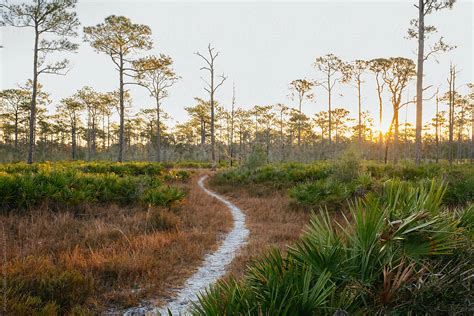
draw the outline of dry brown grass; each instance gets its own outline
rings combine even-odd
[[[205,254],[217,248],[221,236],[231,229],[232,219],[230,214],[223,205],[207,195],[197,185],[197,181],[202,174],[201,172],[194,175],[187,185],[183,185],[189,190],[184,202],[173,210],[144,209],[134,206],[123,208],[113,205],[106,207],[87,207],[80,215],[66,212],[36,211],[24,214],[0,215],[0,220],[5,226],[7,245],[8,267],[19,263],[24,258],[45,258],[63,270],[74,269],[94,279],[94,293],[88,300],[89,307],[101,311],[110,306],[129,306],[137,304],[142,299],[161,299],[170,294],[169,290],[179,286],[199,265]],[[166,225],[162,226],[151,220],[157,216],[156,212],[162,212]]]
[[[250,231],[248,242],[232,262],[230,266],[228,274],[238,278],[242,276],[247,266],[252,260],[261,255],[270,248],[277,247],[283,250],[300,236],[304,227],[309,221],[310,213],[298,210],[291,206],[288,197],[284,191],[265,191],[264,194],[249,187],[213,186],[212,189],[224,195],[241,209],[246,215],[246,222],[247,226]]]

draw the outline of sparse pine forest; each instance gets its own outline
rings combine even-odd
[[[222,51],[229,36],[239,43],[241,39],[223,26],[212,31],[216,45],[207,43],[207,27],[187,21],[185,33],[165,18],[162,25],[149,15],[153,8],[180,10],[175,18],[185,18],[189,12],[205,17],[192,3],[86,3],[74,0],[1,1],[2,77],[0,88],[0,315],[341,315],[426,314],[467,315],[474,313],[474,233],[474,85],[472,81],[472,61],[459,59],[467,51],[472,55],[472,31],[464,33],[463,42],[450,42],[450,37],[459,38],[445,22],[455,23],[461,14],[458,8],[472,8],[472,2],[447,0],[416,0],[393,4],[376,3],[356,25],[344,21],[353,30],[367,24],[382,9],[410,10],[410,16],[389,17],[404,24],[405,45],[379,49],[359,41],[346,51],[336,44],[337,26],[322,31],[336,34],[329,40],[317,32],[329,52],[317,52],[301,66],[298,53],[309,51],[309,38],[298,37],[290,26],[268,34],[261,9],[282,13],[277,23],[292,23],[291,11],[301,13],[307,8],[333,15],[335,4],[329,2],[299,3],[249,3],[217,4],[215,10],[232,23],[240,11],[252,22],[251,11],[263,21],[251,26],[245,48],[253,54],[242,54],[238,44]],[[296,66],[289,73],[284,64],[271,64],[281,75],[259,73],[259,66],[287,52],[281,45],[300,39],[295,55],[277,62]],[[270,55],[251,39],[253,34],[271,47],[275,38],[280,39]],[[342,2],[336,16],[356,9],[358,3]],[[27,66],[11,73],[12,53]],[[263,102],[259,94],[285,96]],[[173,40],[165,36],[167,24],[173,25]],[[234,63],[243,73],[252,68],[243,83]],[[138,11],[126,15],[117,13],[134,6]],[[397,29],[394,25],[379,25],[387,33]],[[199,48],[182,46],[193,42],[199,37]],[[380,47],[388,43],[374,33]],[[184,59],[179,51],[192,49]],[[176,47],[163,47],[162,43],[175,43]],[[191,73],[201,80],[189,79]]]

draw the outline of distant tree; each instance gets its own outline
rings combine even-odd
[[[80,118],[81,112],[85,109],[85,105],[75,97],[71,97],[62,99],[60,104],[57,109],[58,113],[63,114],[67,121],[69,125],[71,134],[71,156],[73,160],[77,159],[77,129],[80,122]]]
[[[361,87],[363,82],[362,77],[369,65],[368,61],[360,60],[356,60],[350,64],[347,68],[348,69],[350,78],[355,82],[357,90],[358,100],[358,116],[357,135],[359,146],[362,146],[363,134],[364,130],[362,122],[362,112],[361,91]]]
[[[125,114],[125,91],[124,86],[128,83],[123,79],[127,75],[133,75],[130,55],[141,50],[148,50],[152,48],[151,29],[145,25],[131,23],[131,20],[123,16],[118,16],[112,15],[104,19],[106,21],[95,26],[84,27],[84,41],[89,43],[97,52],[108,54],[119,73],[119,116],[120,120],[119,135],[119,140],[118,161],[123,162],[124,142]]]
[[[290,108],[283,104],[280,103],[276,104],[274,108],[277,112],[277,117],[276,121],[278,125],[279,129],[279,133],[280,153],[280,157],[281,161],[284,161],[285,155],[285,136],[284,131],[286,126],[286,122],[287,116],[290,110]]]
[[[94,90],[93,88],[86,86],[76,92],[74,96],[75,99],[82,104],[83,109],[87,110],[86,138],[87,144],[87,159],[91,159],[96,154],[97,144],[97,131],[99,116],[102,106],[100,93]]]
[[[449,88],[448,92],[442,97],[443,101],[447,101],[449,107],[448,114],[448,160],[451,165],[454,157],[453,146],[454,133],[455,111],[455,107],[456,85],[455,87],[456,79],[456,74],[457,74],[455,65],[450,65],[449,77],[447,80]]]
[[[201,67],[201,70],[205,70],[209,72],[209,81],[207,81],[204,90],[209,93],[210,100],[211,118],[210,130],[211,136],[211,152],[213,168],[217,167],[216,166],[215,138],[215,109],[214,98],[216,90],[223,84],[227,77],[222,74],[218,78],[218,80],[216,84],[215,71],[215,65],[214,63],[220,52],[214,52],[215,48],[211,47],[211,43],[208,46],[208,56],[205,56],[198,52],[194,53],[198,56],[202,58],[205,62],[205,66]]]
[[[335,140],[336,144],[340,142],[340,138],[344,135],[348,128],[348,123],[352,120],[349,116],[350,112],[347,110],[343,108],[335,108],[332,112],[331,119],[332,117],[335,133]]]
[[[465,96],[459,94],[455,96],[455,107],[457,108],[457,112],[455,118],[455,124],[457,128],[457,158],[462,160],[462,148],[464,136],[464,131],[468,125],[468,114],[470,111],[470,104],[468,98]]]
[[[440,129],[441,123],[440,121],[444,118],[440,115],[439,106],[439,97],[437,93],[436,98],[436,111],[434,121],[435,136],[436,156],[435,155],[436,163],[440,162],[439,161],[439,147]]]
[[[315,114],[314,122],[319,128],[321,132],[321,140],[324,141],[325,137],[325,136],[328,132],[329,120],[329,115],[327,111],[321,111]]]
[[[103,104],[101,108],[102,124],[103,134],[103,149],[109,149],[110,147],[111,132],[110,131],[111,121],[111,117],[113,113],[112,109],[117,108],[119,101],[118,92],[108,92],[102,95],[103,100]],[[126,95],[125,99],[127,99],[127,92]]]
[[[152,56],[142,58],[133,62],[135,69],[137,73],[135,77],[138,84],[146,88],[150,92],[150,96],[155,97],[156,107],[155,112],[157,131],[157,153],[156,158],[159,162],[161,159],[161,115],[163,112],[161,108],[161,100],[168,96],[168,88],[172,86],[178,78],[171,67],[172,63],[172,59],[168,56],[160,55],[160,57]],[[146,109],[148,114],[148,109]]]
[[[390,136],[392,128],[394,129],[393,138],[393,157],[394,163],[398,163],[399,149],[399,109],[408,104],[402,102],[402,96],[405,89],[412,78],[416,75],[414,62],[410,59],[399,57],[394,58],[384,59],[377,59],[382,72],[382,77],[391,93],[391,97],[393,109],[393,116],[389,134]]]
[[[273,107],[270,105],[266,106],[254,106],[254,112],[256,116],[256,121],[262,128],[261,132],[262,136],[261,138],[261,142],[265,147],[265,152],[267,160],[269,163],[270,153],[271,129],[275,122],[275,113],[271,111]],[[257,128],[256,133],[256,138],[257,136],[258,130]]]
[[[33,64],[32,89],[29,125],[29,142],[27,163],[32,163],[35,144],[35,138],[37,107],[38,77],[42,74],[66,74],[69,62],[66,58],[57,62],[47,63],[48,56],[55,52],[74,52],[79,46],[68,39],[77,36],[76,30],[80,23],[74,10],[77,0],[48,1],[46,0],[34,0],[32,4],[25,4],[3,5],[6,10],[2,14],[3,20],[6,25],[23,28],[28,27],[34,29]]]
[[[200,144],[202,148],[206,143],[207,132],[208,133],[207,129],[210,124],[211,119],[210,116],[210,103],[203,100],[199,98],[193,98],[198,103],[194,106],[190,107],[184,107],[190,117],[190,123],[194,126],[198,126],[197,129],[199,130],[200,140]]]
[[[31,101],[31,95],[29,91],[24,89],[6,89],[0,91],[0,102],[5,112],[8,116],[12,118],[13,122],[14,130],[14,146],[16,150],[18,148],[19,130],[20,121],[22,120],[23,116],[27,115],[28,111]]]
[[[318,58],[317,57],[313,65],[316,69],[324,75],[324,79],[318,80],[319,84],[325,88],[328,94],[328,112],[329,116],[328,137],[330,144],[332,141],[332,122],[331,118],[332,112],[332,94],[334,86],[338,82],[346,82],[349,78],[349,69],[348,65],[335,55],[331,54],[326,55]]]
[[[312,100],[315,94],[309,93],[313,88],[315,84],[313,81],[305,79],[296,79],[298,80],[293,80],[290,84],[291,95],[293,98],[297,98],[298,102],[298,110],[299,114],[302,114],[302,104],[304,100]],[[298,124],[298,147],[300,147],[301,139],[301,124]]]
[[[378,59],[374,59],[369,62],[369,68],[375,75],[376,83],[376,87],[379,104],[379,140],[380,150],[382,154],[383,152],[383,134],[382,130],[383,120],[383,93],[385,85],[385,81],[381,78],[382,76],[383,70],[385,66],[385,59],[380,58]],[[382,158],[383,154],[379,156]]]
[[[230,114],[230,122],[229,127],[230,125],[229,138],[228,144],[229,148],[229,156],[230,166],[232,167],[234,163],[234,154],[235,156],[234,147],[234,133],[235,121],[236,111],[235,107],[236,99],[236,95],[235,84],[233,84],[233,89]]]
[[[470,151],[471,159],[471,164],[474,160],[474,83],[468,83],[467,85],[470,91],[469,92],[467,97],[470,103],[471,109],[471,147]]]
[[[362,136],[363,134],[363,140],[368,140],[373,143],[373,127],[374,129],[373,119],[370,115],[369,111],[362,111],[361,114],[361,125],[358,124],[353,127],[354,134],[352,135],[358,139],[359,135],[359,131],[360,129]]]
[[[236,111],[236,130],[238,134],[239,148],[239,162],[241,163],[246,156],[247,150],[247,144],[249,141],[251,133],[252,119],[251,120],[252,114],[252,110],[246,110],[239,108]]]
[[[456,0],[418,0],[418,5],[414,5],[418,11],[418,19],[414,19],[410,22],[412,27],[408,30],[408,37],[417,39],[418,43],[417,57],[416,100],[416,128],[415,151],[415,161],[418,165],[421,160],[422,119],[423,97],[423,93],[424,89],[423,85],[424,67],[424,62],[428,59],[430,55],[451,50],[453,48],[445,43],[442,36],[434,46],[430,48],[428,52],[425,52],[425,40],[428,34],[436,32],[436,26],[425,26],[425,17],[433,12],[446,8],[451,8]]]
[[[139,85],[147,89],[151,97],[155,98],[156,106],[157,145],[156,152],[157,154],[156,159],[159,163],[161,160],[161,136],[160,109],[162,100],[169,95],[169,88],[172,87],[179,78],[174,71],[172,67],[173,63],[171,57],[161,54],[159,57],[155,56],[151,56],[139,59],[133,62],[133,65],[136,71],[135,78]]]

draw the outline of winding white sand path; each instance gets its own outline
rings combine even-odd
[[[216,252],[206,255],[201,266],[185,283],[183,287],[177,290],[175,298],[168,302],[166,306],[159,308],[149,306],[134,308],[125,311],[124,315],[130,316],[139,315],[158,315],[159,312],[163,315],[168,315],[168,309],[175,315],[186,315],[193,302],[197,302],[197,295],[202,292],[209,286],[214,283],[225,274],[227,267],[232,261],[237,252],[246,241],[250,231],[246,228],[245,221],[245,214],[235,205],[221,196],[207,189],[204,184],[207,175],[200,178],[198,184],[204,192],[225,204],[232,213],[234,224],[232,231],[228,234]]]

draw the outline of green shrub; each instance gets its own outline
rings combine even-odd
[[[347,183],[352,181],[357,178],[361,169],[361,165],[360,161],[357,156],[353,153],[347,153],[334,163],[332,169],[331,176],[338,181]]]
[[[170,169],[164,176],[164,180],[167,181],[178,181],[185,182],[189,180],[191,176],[191,173],[188,171],[184,170],[180,170]]]
[[[316,196],[312,198],[306,195],[314,191],[329,191],[340,192],[341,187],[345,187],[349,193],[346,197],[354,196],[362,196],[370,192],[380,193],[382,183],[391,179],[398,179],[409,182],[416,183],[420,181],[429,181],[434,178],[443,179],[447,184],[447,190],[443,200],[443,204],[454,205],[465,205],[474,200],[474,165],[457,165],[451,166],[447,165],[429,164],[419,166],[409,163],[397,165],[387,165],[371,163],[362,164],[357,158],[348,155],[333,163],[321,163],[303,164],[299,163],[269,164],[251,170],[244,168],[231,169],[220,172],[211,179],[211,185],[218,186],[232,185],[246,186],[254,192],[267,192],[262,188],[258,189],[252,184],[267,187],[271,193],[273,189],[290,189],[291,196],[309,205],[313,199],[316,203],[321,197]],[[332,183],[330,184],[318,183],[314,185],[310,184],[324,179]],[[302,195],[295,191],[302,190]],[[343,184],[338,186],[337,182]],[[344,194],[340,195],[342,199]]]
[[[318,181],[297,185],[289,190],[289,196],[298,203],[308,206],[317,206],[324,205],[330,207],[343,203],[352,193],[348,186],[335,180],[318,180]]]
[[[168,186],[169,187],[159,187],[148,190],[144,193],[143,201],[152,205],[157,206],[161,206],[170,207],[184,198],[185,193],[177,188]]]
[[[167,172],[168,178],[161,171],[163,166],[154,164],[138,163],[119,164],[115,163],[78,163],[62,163],[52,164],[46,163],[35,165],[31,168],[26,165],[17,164],[4,166],[4,171],[0,171],[0,211],[32,209],[43,205],[57,209],[77,207],[83,204],[94,203],[104,204],[109,203],[116,203],[122,205],[127,205],[145,200],[160,205],[169,205],[182,198],[184,194],[177,189],[169,188],[157,189],[163,186],[163,180],[173,180],[186,181],[189,177],[189,172],[183,170]]]
[[[284,258],[280,250],[273,250],[259,261],[251,265],[243,281],[238,283],[234,278],[227,281],[220,281],[199,297],[199,302],[194,305],[193,315],[302,315],[323,314],[328,311],[325,305],[334,291],[334,285],[330,280],[330,273],[323,273],[317,276],[312,270],[298,264],[292,257]]]
[[[448,183],[447,191],[444,200],[446,204],[453,205],[465,205],[470,202],[474,200],[474,166],[462,166],[454,168],[445,173],[444,177]]]
[[[227,170],[217,173],[211,180],[212,185],[234,185],[257,184],[262,184],[269,187],[279,189],[291,187],[293,185],[299,183],[327,178],[330,173],[330,166],[325,163],[318,163],[307,165],[299,163],[287,163],[283,164],[269,164],[259,167],[254,170],[250,170],[246,168],[240,168]]]

